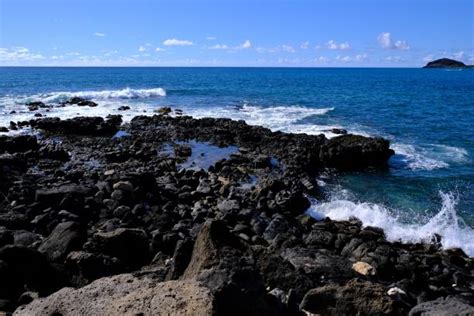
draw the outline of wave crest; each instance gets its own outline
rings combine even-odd
[[[325,115],[335,109],[334,107],[318,108],[313,108],[294,105],[292,106],[281,106],[267,107],[247,104],[249,103],[245,103],[241,106],[235,106],[233,107],[225,106],[217,108],[185,107],[186,113],[198,118],[207,117],[213,117],[217,118],[224,117],[236,120],[242,120],[251,125],[263,126],[275,131],[315,134],[320,134],[332,128],[340,128],[340,126],[317,125],[310,123],[303,124],[299,122],[311,116],[320,116]]]
[[[400,166],[413,170],[424,170],[431,171],[431,170],[447,168],[452,164],[463,163],[469,160],[468,152],[463,148],[445,145],[431,144],[420,146],[411,145],[407,144],[393,143],[391,147],[395,152],[395,155],[391,161],[394,167]]]
[[[162,97],[166,96],[166,91],[162,88],[141,89],[137,89],[125,88],[126,89],[114,90],[90,91],[64,92],[55,92],[33,96],[32,99],[41,100],[39,101],[50,103],[57,103],[65,101],[73,97],[82,97],[82,98],[99,100],[108,99],[132,99],[145,98]]]
[[[397,216],[397,212],[386,207],[375,203],[359,202],[353,202],[349,200],[341,199],[337,199],[323,203],[315,204],[308,210],[308,214],[317,219],[328,217],[334,220],[347,220],[354,216],[362,221],[364,226],[373,226],[382,228],[386,235],[388,241],[399,241],[408,243],[425,242],[430,242],[434,234],[440,235],[443,248],[450,248],[457,247],[463,249],[470,257],[474,256],[474,229],[465,224],[463,220],[456,215],[456,206],[459,200],[458,196],[451,192],[447,192],[439,191],[442,203],[439,212],[433,217],[419,224],[406,224],[401,222]]]

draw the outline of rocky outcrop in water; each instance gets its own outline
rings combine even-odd
[[[315,180],[319,172],[384,168],[387,160],[393,153],[385,139],[345,135],[328,140],[323,136],[285,134],[227,119],[195,119],[185,116],[173,118],[164,113],[153,117],[137,116],[129,124],[121,125],[119,117],[108,118],[40,119],[29,122],[42,136],[0,137],[0,293],[0,311],[15,311],[19,315],[43,314],[47,315],[114,314],[238,315],[371,314],[415,315],[442,305],[445,310],[472,311],[474,283],[473,261],[459,249],[441,250],[437,244],[404,244],[387,242],[381,229],[363,226],[356,218],[348,221],[316,220],[304,214],[310,204],[309,197],[324,199]]]

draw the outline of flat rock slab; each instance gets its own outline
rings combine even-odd
[[[158,283],[150,278],[137,278],[130,274],[124,274],[100,279],[80,289],[64,288],[48,297],[35,300],[29,304],[19,307],[14,314],[18,316],[23,315],[27,316],[34,315],[110,315],[211,315],[213,310],[213,299],[208,289],[193,281],[171,281]]]

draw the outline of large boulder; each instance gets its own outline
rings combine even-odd
[[[88,284],[92,281],[102,277],[114,275],[123,272],[124,268],[122,263],[118,258],[105,255],[98,253],[90,253],[83,251],[72,251],[67,257],[65,261],[65,265],[69,272],[74,275],[73,283],[77,286]]]
[[[223,221],[213,220],[204,223],[196,239],[190,262],[181,279],[186,280],[197,280],[210,289],[214,297],[214,305],[216,314],[221,315],[273,315],[278,314],[277,306],[266,293],[265,288],[253,261],[249,256],[244,245],[228,229]]]
[[[63,198],[67,196],[78,197],[82,197],[93,194],[93,189],[82,185],[72,184],[67,184],[56,187],[39,189],[36,192],[36,202],[45,202],[49,204],[55,204],[60,202]]]
[[[216,266],[222,261],[242,254],[243,250],[243,246],[236,236],[230,233],[224,222],[215,220],[206,222],[201,229],[195,242],[190,262],[183,274],[182,279],[198,278],[203,272]]]
[[[308,314],[337,315],[397,315],[398,310],[396,307],[396,302],[390,298],[387,293],[387,289],[382,285],[357,279],[352,279],[344,285],[332,284],[310,290],[305,296],[300,305],[300,309]]]
[[[457,297],[447,297],[445,298],[441,297],[436,300],[432,301],[425,302],[417,305],[410,310],[409,315],[411,316],[434,315],[444,316],[453,315],[474,315],[474,302],[469,303],[467,300]]]
[[[37,292],[41,295],[48,295],[53,292],[66,285],[64,276],[53,266],[49,262],[43,254],[33,249],[29,248],[11,245],[0,248],[0,299],[6,299],[16,303],[21,295],[26,289]]]
[[[84,230],[75,222],[64,222],[57,225],[51,233],[49,237],[43,241],[38,250],[46,254],[50,260],[55,261],[62,260],[73,250],[79,249],[83,243],[86,239],[86,235]]]
[[[85,99],[86,98],[78,97],[77,96],[71,98],[63,104],[74,104],[79,106],[83,106],[96,107],[98,104],[93,101]]]
[[[70,119],[62,120],[58,118],[45,118],[34,120],[30,122],[31,126],[37,129],[40,129],[53,134],[74,135],[108,136],[112,136],[117,132],[122,121],[120,116],[114,115],[105,120],[101,117],[78,117]]]
[[[341,169],[354,169],[375,166],[381,166],[385,165],[390,157],[394,154],[393,150],[389,148],[389,141],[382,138],[373,138],[356,135],[342,135],[329,140],[321,147],[319,155],[320,161],[326,166]]]
[[[129,273],[100,279],[80,289],[64,288],[48,297],[35,300],[29,304],[19,307],[14,314],[18,316],[26,315],[117,315],[213,315],[213,299],[209,290],[195,281],[190,280],[184,281],[171,281],[159,283],[149,277],[135,277]]]
[[[27,135],[22,135],[14,137],[0,136],[0,153],[8,152],[11,153],[21,152],[25,152],[29,150],[37,150],[39,147],[37,140],[35,136]]]
[[[137,267],[146,263],[147,259],[149,259],[149,244],[148,237],[145,231],[141,229],[119,228],[109,232],[97,232],[92,236],[92,240],[85,244],[84,248],[90,252],[103,254],[120,259],[123,263],[132,267]]]

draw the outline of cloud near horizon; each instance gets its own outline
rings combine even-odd
[[[343,63],[354,62],[363,62],[367,60],[368,59],[368,55],[366,53],[362,53],[354,56],[339,56],[341,55],[336,56],[335,60],[338,61],[345,62]]]
[[[300,48],[303,49],[308,49],[310,44],[310,42],[308,41],[304,41],[306,42],[301,43]]]
[[[209,49],[220,50],[226,50],[230,48],[225,44],[217,44],[215,45],[214,45],[210,47],[209,48]]]
[[[246,40],[234,45],[230,45],[222,43],[209,46],[198,46],[193,43],[194,47],[189,50],[182,50],[184,57],[173,57],[174,52],[167,54],[151,54],[151,52],[158,52],[167,51],[166,47],[176,46],[176,41],[182,44],[183,40],[170,39],[167,46],[155,46],[151,41],[144,44],[119,50],[113,46],[92,51],[71,51],[55,48],[50,48],[50,54],[46,51],[31,50],[27,47],[17,46],[6,48],[0,48],[0,66],[133,66],[187,66],[194,65],[217,66],[275,66],[279,65],[296,66],[342,66],[346,67],[379,64],[386,65],[421,66],[429,61],[444,57],[460,60],[468,64],[474,62],[474,53],[466,49],[461,49],[446,51],[414,51],[398,54],[396,50],[404,50],[400,44],[382,32],[383,36],[379,36],[379,42],[388,52],[392,50],[393,54],[379,54],[375,51],[355,48],[353,54],[342,52],[348,49],[346,43],[332,41],[326,42],[332,45],[337,45],[337,49],[322,51],[316,57],[313,50],[306,50],[300,46],[295,47],[288,44],[282,44],[274,46],[260,46],[254,47],[251,40]],[[204,55],[202,49],[217,50],[235,53],[227,55],[214,55],[209,51],[209,56]],[[251,63],[239,63],[236,54],[250,56]],[[411,60],[416,60],[416,65],[410,64]],[[305,48],[310,42],[303,42]],[[262,54],[266,54],[264,58],[257,57]],[[196,58],[199,54],[203,54],[202,58]],[[244,50],[249,50],[244,55]]]
[[[45,59],[45,58],[46,57],[41,54],[33,53],[27,48],[23,47],[14,47],[10,48],[0,48],[0,61],[5,62],[29,61],[35,61]]]
[[[182,40],[174,38],[170,39],[165,39],[167,40],[163,41],[163,45],[168,46],[191,46],[195,44],[192,41],[188,40]]]
[[[408,50],[411,48],[405,40],[401,40],[393,41],[391,37],[391,33],[387,32],[383,32],[378,35],[377,40],[380,46],[384,49],[391,49]]]
[[[238,47],[241,49],[247,49],[252,48],[252,44],[251,44],[250,40],[247,40]]]
[[[348,50],[352,48],[348,42],[338,43],[334,40],[331,40],[326,43],[326,47],[331,50]]]

